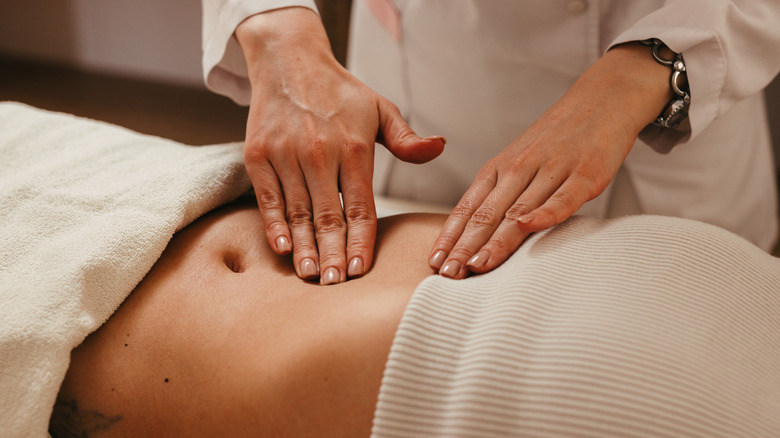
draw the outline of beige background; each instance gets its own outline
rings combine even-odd
[[[200,0],[3,0],[0,4],[0,55],[48,61],[89,71],[142,79],[202,89],[200,54]],[[323,17],[334,44],[334,49],[340,60],[344,61],[350,0],[319,0]],[[776,161],[780,169],[780,80],[776,79],[768,89],[767,98],[775,141]]]

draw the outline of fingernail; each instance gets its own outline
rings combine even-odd
[[[348,269],[348,276],[352,277],[359,276],[363,274],[363,261],[358,257],[354,257],[350,262]]]
[[[299,269],[300,276],[304,279],[311,279],[317,277],[318,271],[317,267],[314,261],[310,258],[306,258],[301,261]]]
[[[327,269],[321,279],[322,285],[328,285],[338,283],[340,279],[339,271],[336,268],[332,267]]]
[[[276,242],[277,252],[282,253],[289,253],[291,250],[291,246],[288,239],[283,236],[281,236],[276,239]]]
[[[457,275],[460,270],[460,262],[453,260],[444,265],[439,272],[440,275],[451,278]]]
[[[484,267],[487,262],[489,258],[489,253],[486,251],[480,251],[470,259],[467,263],[468,266],[474,268],[480,268]]]
[[[446,258],[447,254],[444,250],[440,250],[433,254],[433,255],[429,260],[429,266],[433,267],[435,269],[440,269],[442,264]]]
[[[447,142],[447,141],[445,137],[437,135],[433,135],[435,136],[430,136],[425,138],[425,140],[435,140],[440,139],[445,145]]]
[[[518,220],[521,224],[527,224],[531,222],[535,217],[533,214],[528,214],[520,217]]]

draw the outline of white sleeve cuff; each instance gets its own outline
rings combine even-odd
[[[711,124],[713,120],[729,111],[735,104],[760,92],[780,70],[780,53],[776,49],[780,43],[780,27],[776,24],[780,16],[780,4],[775,0],[732,1],[692,0],[667,0],[664,6],[641,19],[613,40],[612,45],[651,38],[660,38],[671,50],[683,54],[686,64],[691,97],[688,123],[676,129],[664,129],[642,139],[660,152],[668,151],[677,144],[694,138]]]
[[[238,104],[243,105],[250,105],[251,88],[248,78],[246,62],[240,46],[234,35],[235,28],[247,18],[253,15],[275,9],[296,6],[307,7],[317,12],[314,0],[203,0],[203,40],[202,44],[203,52],[202,62],[205,82],[208,89],[228,97]]]

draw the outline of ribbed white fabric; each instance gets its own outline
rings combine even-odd
[[[374,420],[373,437],[426,436],[639,437],[780,437],[780,261],[727,231],[689,220],[644,216],[607,220],[576,218],[531,239],[504,265],[492,273],[459,281],[432,276],[419,286],[406,310],[398,330],[387,365]]]

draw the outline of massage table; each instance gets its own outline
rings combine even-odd
[[[681,219],[639,216],[607,220],[576,218],[530,238],[509,261],[493,273],[460,281],[431,276],[417,288],[405,312],[390,353],[375,416],[373,436],[780,436],[780,262],[732,233],[704,224]],[[173,234],[208,211],[243,195],[252,188],[242,166],[242,144],[187,146],[91,120],[40,110],[20,103],[4,102],[0,104],[0,394],[0,432],[7,437],[45,437],[58,390],[67,370],[71,351],[107,320],[155,263]],[[448,212],[448,208],[377,198],[379,215],[416,211]]]

